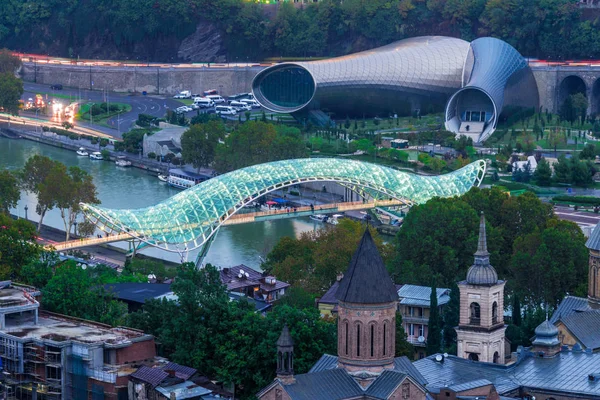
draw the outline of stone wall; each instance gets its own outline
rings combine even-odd
[[[200,67],[196,68],[124,67],[91,66],[73,65],[55,65],[24,63],[22,70],[22,76],[25,81],[49,85],[56,84],[61,84],[66,87],[103,90],[107,89],[111,91],[120,92],[140,93],[145,91],[149,94],[172,95],[184,90],[189,90],[193,93],[201,93],[205,90],[216,89],[224,96],[242,92],[250,92],[252,79],[263,67]]]

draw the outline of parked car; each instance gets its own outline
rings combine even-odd
[[[239,101],[231,101],[229,105],[239,111],[250,111],[252,108],[249,104]]]
[[[227,100],[231,102],[232,101],[238,101],[245,98],[248,98],[248,94],[246,93],[238,93],[230,96],[228,96]]]
[[[208,98],[212,100],[215,104],[218,104],[226,102],[226,101],[222,96],[218,95],[207,95],[206,98]]]
[[[204,96],[215,95],[219,94],[217,93],[219,92],[215,89],[208,89],[210,90],[206,90],[203,92]]]
[[[179,114],[184,113],[191,111],[192,111],[192,109],[186,106],[182,106],[175,109],[175,112]]]
[[[215,106],[215,104],[211,99],[207,98],[200,98],[194,100],[194,104],[201,108],[210,108]]]
[[[173,97],[176,99],[187,99],[192,97],[190,91],[182,91]]]
[[[199,108],[198,104],[194,103],[191,105],[189,106],[194,110],[198,110],[200,107]]]
[[[233,107],[229,106],[217,106],[215,110],[218,115],[235,115],[238,113],[237,112]]]
[[[63,89],[63,85],[61,84],[54,84],[50,86],[50,89],[53,90],[61,90]]]
[[[260,108],[260,104],[255,100],[253,99],[243,99],[239,101],[249,105],[253,108]]]

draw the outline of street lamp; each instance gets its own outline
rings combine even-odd
[[[25,212],[25,219],[28,220],[28,207],[26,204],[24,208]]]
[[[78,224],[76,220],[74,223],[74,235],[77,235],[77,224]]]

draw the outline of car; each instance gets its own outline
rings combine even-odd
[[[229,105],[239,111],[250,111],[252,108],[249,104],[239,101],[231,101]]]
[[[54,84],[50,86],[50,89],[53,90],[61,90],[63,89],[63,85],[61,84]]]
[[[183,106],[176,108],[175,111],[178,115],[179,114],[185,113],[189,111],[187,106]]]
[[[208,98],[212,100],[213,102],[217,104],[226,102],[226,100],[222,97],[219,95],[207,95],[206,98]]]
[[[253,108],[260,108],[260,103],[253,99],[242,99],[240,101],[249,105]]]
[[[200,99],[195,99],[194,104],[201,108],[210,108],[215,106],[215,104],[211,99],[207,98],[198,98]]]
[[[183,106],[183,107],[185,110],[185,112],[189,112],[195,110],[192,107],[188,106]]]
[[[193,103],[190,107],[194,110],[196,110],[200,108],[198,105],[199,104]]]
[[[217,115],[235,115],[238,113],[237,112],[234,107],[228,106],[217,106],[215,110]]]

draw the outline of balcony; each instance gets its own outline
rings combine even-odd
[[[419,347],[425,347],[427,343],[426,340],[422,342],[419,342],[418,340],[418,336],[407,336],[406,340],[411,344],[414,346]]]
[[[414,323],[427,325],[429,320],[428,317],[420,316],[415,316],[403,315],[402,318],[403,322],[410,323]]]
[[[470,325],[474,325],[479,326],[481,325],[481,318],[479,318],[471,317],[469,320]]]

